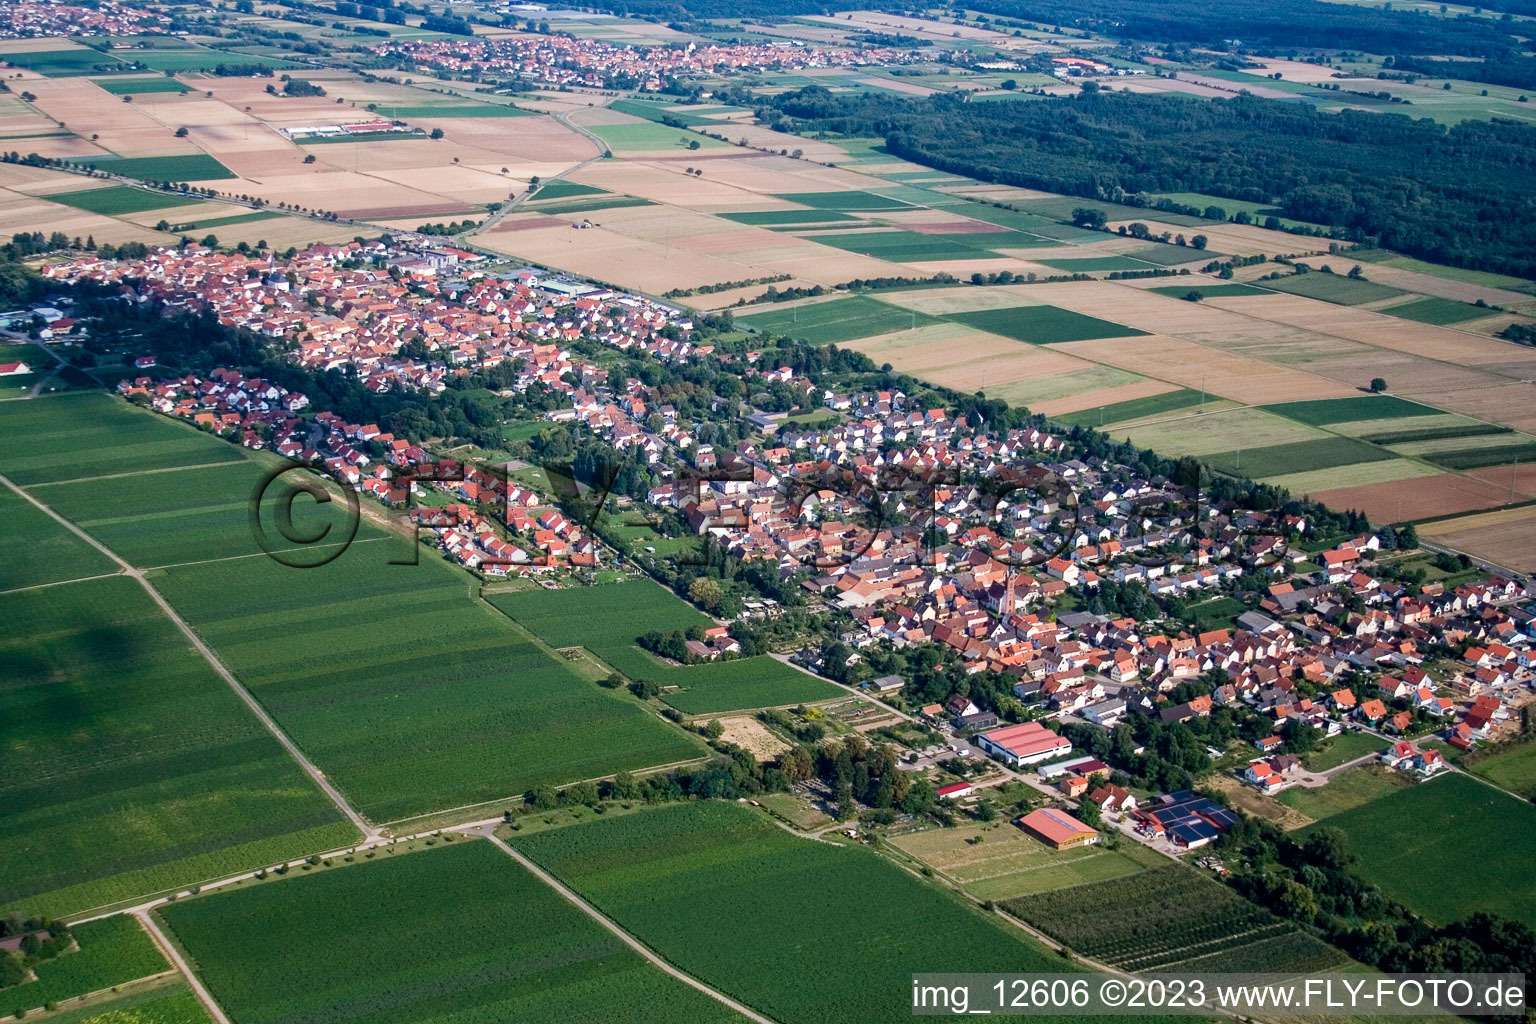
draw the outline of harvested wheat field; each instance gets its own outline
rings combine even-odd
[[[1454,473],[1435,473],[1404,480],[1362,484],[1307,492],[1314,499],[1336,509],[1356,509],[1365,513],[1372,522],[1382,523],[1408,521],[1450,515],[1498,506],[1508,501],[1509,488]],[[1359,472],[1371,466],[1344,467]]]
[[[50,117],[65,124],[69,130],[87,140],[97,135],[96,146],[121,156],[136,156],[193,154],[201,152],[187,140],[176,138],[174,133],[179,124],[172,124],[155,115],[167,103],[125,103],[83,78],[54,78],[40,81],[28,88],[36,95],[35,105]],[[169,94],[150,94],[164,97]]]
[[[891,305],[937,316],[997,309],[1017,308],[1037,304],[1032,300],[1022,300],[1017,294],[994,287],[937,287],[908,291],[880,292],[880,300]]]
[[[968,393],[985,387],[1086,368],[1093,365],[1060,352],[1057,347],[1029,346],[998,335],[987,333],[961,324],[944,322],[850,342],[843,346],[869,355],[877,364],[889,362],[896,369]]]
[[[1536,372],[1536,349],[1474,335],[1458,330],[1400,319],[1384,313],[1330,303],[1306,297],[1279,293],[1259,296],[1219,296],[1205,300],[1211,305],[1274,323],[1304,329],[1360,343],[1460,365],[1529,363]]]
[[[1522,572],[1536,571],[1536,507],[1524,507],[1476,514],[1419,526],[1418,531],[1421,537],[1461,552]]]
[[[736,745],[748,751],[759,761],[768,761],[776,759],[778,755],[790,749],[789,745],[752,716],[736,716],[717,720],[725,729],[720,738],[723,742]]]
[[[1110,364],[1247,404],[1332,397],[1348,397],[1360,394],[1359,388],[1326,379],[1302,371],[1278,367],[1183,340],[1154,334],[1149,336],[1059,343],[1053,347],[1092,361]]]
[[[578,230],[568,226],[522,228],[502,222],[491,230],[475,236],[478,243],[501,252],[621,286],[654,293],[770,275],[776,271],[750,267],[718,257],[688,252],[680,248],[647,241],[601,226]]]
[[[7,190],[0,193],[0,237],[6,237],[22,231],[60,231],[71,237],[92,238],[98,243],[118,244],[129,241],[139,241],[148,244],[174,244],[175,237],[126,221],[65,206]]]
[[[1155,236],[1167,231],[1175,235],[1184,234],[1187,238],[1197,234],[1204,234],[1208,240],[1208,253],[1191,250],[1191,261],[1215,259],[1215,253],[1245,256],[1262,253],[1270,256],[1326,252],[1326,244],[1322,241],[1255,226],[1229,223],[1204,222],[1194,226],[1182,226],[1145,218],[1137,218],[1133,220],[1113,221],[1106,225],[1113,231],[1120,226],[1138,222],[1145,224]],[[1160,282],[1150,281],[1153,286]]]

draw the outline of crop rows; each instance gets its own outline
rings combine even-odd
[[[750,809],[729,803],[699,802],[594,821],[512,840],[521,849],[674,964],[784,1024],[829,1024],[895,1020],[910,1015],[911,971],[1043,972],[1063,970],[1063,962],[950,893],[921,881],[868,850],[835,846],[790,835]]]
[[[344,1024],[352,1022],[487,1024],[619,1020],[643,1024],[723,1024],[734,1016],[722,1006],[655,969],[487,841],[463,840],[450,846],[417,853],[381,853],[372,861],[166,905],[160,912],[220,1004],[241,1024]]]
[[[1004,908],[1084,955],[1133,971],[1187,969],[1196,964],[1210,970],[1215,963],[1230,971],[1304,969],[1318,964],[1335,965],[1343,961],[1343,955],[1253,903],[1181,866],[1171,865],[1131,877],[1020,897],[1006,902]]]

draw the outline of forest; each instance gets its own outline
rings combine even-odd
[[[1448,127],[1426,119],[1353,111],[1322,114],[1309,106],[1244,96],[1220,100],[1088,90],[1078,96],[1025,103],[969,103],[946,95],[917,99],[880,94],[838,94],[815,85],[766,100],[765,119],[784,130],[884,137],[892,155],[982,180],[1112,202],[1144,203],[1147,193],[1192,192],[1275,205],[1283,216],[1330,226],[1340,238],[1379,244],[1427,260],[1536,278],[1536,195],[1528,188],[1536,169],[1536,126],[1470,121]]]
[[[1524,89],[1536,89],[1536,58],[1519,54],[1511,53],[1476,61],[1452,60],[1413,56],[1399,56],[1389,59],[1388,65],[1398,71],[1414,75],[1437,78],[1444,77]]]
[[[1144,41],[1223,46],[1231,39],[1243,49],[1276,52],[1300,49],[1353,49],[1376,53],[1408,52],[1484,56],[1512,49],[1513,41],[1505,27],[1491,19],[1468,16],[1449,18],[1380,8],[1329,3],[1320,0],[1158,0],[979,0],[969,6],[992,15],[1094,31],[1113,37]]]
[[[1428,14],[1306,0],[1154,0],[977,0],[966,9],[1002,18],[1097,32],[1115,38],[1223,47],[1230,39],[1246,50],[1293,52],[1298,49],[1353,49],[1376,53],[1425,53],[1488,56],[1516,49],[1505,24],[1483,16],[1434,17]],[[770,19],[862,9],[907,10],[911,5],[843,0],[605,0],[602,9],[647,20],[684,23],[715,18]],[[1493,0],[1483,6],[1522,14],[1536,11],[1536,0]]]

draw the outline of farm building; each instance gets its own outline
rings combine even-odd
[[[976,738],[977,745],[984,751],[1011,765],[1024,765],[1036,763],[1070,753],[1072,749],[1070,741],[1036,722],[1027,722],[986,733]]]
[[[30,373],[31,369],[28,364],[23,361],[15,361],[17,362],[0,363],[0,376],[24,375]]]
[[[1078,846],[1096,844],[1099,840],[1099,833],[1066,812],[1042,807],[1019,818],[1017,824],[1056,850],[1063,850]]]
[[[959,782],[940,787],[935,791],[937,798],[958,799],[974,794],[975,790],[971,784],[964,782]]]

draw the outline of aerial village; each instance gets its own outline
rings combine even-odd
[[[1072,815],[1091,802],[1094,819],[1171,853],[1205,846],[1234,820],[1232,811],[1184,789],[1139,802],[1096,752],[1094,738],[1129,720],[1192,724],[1228,708],[1251,750],[1223,768],[1237,788],[1259,794],[1327,784],[1329,773],[1304,769],[1297,739],[1354,733],[1380,741],[1344,768],[1369,759],[1418,782],[1448,770],[1442,749],[1467,750],[1511,735],[1531,694],[1536,623],[1524,584],[1496,574],[1451,586],[1394,579],[1380,561],[1400,539],[1367,530],[1319,544],[1309,515],[1248,508],[1102,458],[1084,458],[1067,436],[1033,428],[994,431],[894,390],[844,394],[748,351],[731,372],[787,386],[835,419],[810,427],[742,404],[716,403],[718,414],[748,428],[734,449],[700,442],[698,429],[636,378],[614,379],[570,348],[580,338],[670,364],[732,359],[705,342],[685,312],[650,299],[523,268],[488,273],[480,255],[417,237],[271,254],[222,253],[197,246],[153,251],[141,260],[82,258],[46,269],[55,282],[117,285],[122,301],[213,315],[285,345],[291,362],[311,370],[344,369],[370,390],[442,393],[455,377],[504,364],[515,370],[513,392],[539,388],[557,400],[544,419],[586,428],[617,450],[642,457],[659,481],[643,498],[741,562],[766,565],[822,614],[830,644],[804,646],[794,660],[889,707],[910,709],[940,740],[910,758],[909,769],[972,759],[977,777],[944,785],[938,797],[961,804],[987,785],[1022,780],[1058,803],[1020,818],[1020,827],[1058,850],[1098,841],[1099,829]],[[153,356],[139,359],[147,375],[121,383],[119,393],[253,448],[271,449],[408,512],[451,560],[485,577],[530,576],[551,587],[577,569],[633,566],[553,496],[514,482],[503,469],[444,459],[425,443],[314,409],[306,396],[232,370],[156,379]],[[873,651],[935,648],[970,677],[1004,681],[1004,696],[978,688],[921,705],[898,674],[872,679],[858,667]],[[1202,631],[1084,606],[1136,588],[1157,599],[1200,600],[1244,590],[1253,600],[1225,626]],[[728,621],[686,645],[687,662],[737,657]],[[776,601],[753,601],[740,619],[776,615]]]
[[[885,47],[860,48],[812,46],[797,42],[747,43],[640,47],[565,35],[546,35],[488,39],[473,47],[456,40],[393,40],[373,48],[381,56],[402,59],[443,72],[499,75],[567,86],[603,87],[615,79],[632,79],[648,89],[658,89],[670,78],[770,70],[901,65],[920,59],[912,49]]]
[[[87,6],[59,3],[16,2],[6,4],[0,24],[0,38],[30,38],[67,35],[91,35],[110,36],[148,34],[166,31],[172,20],[165,15],[109,0]]]

